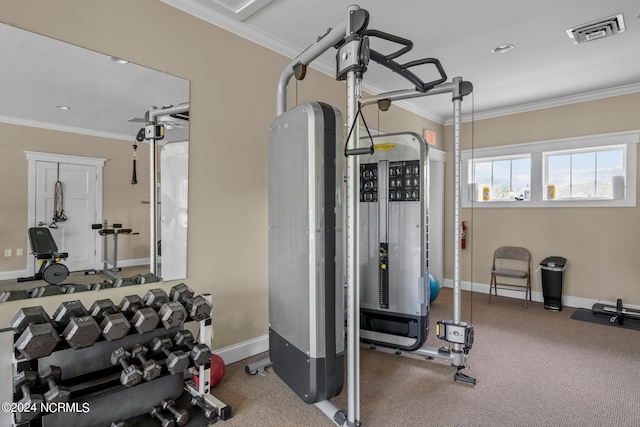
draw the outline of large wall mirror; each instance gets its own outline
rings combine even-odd
[[[27,291],[34,296],[44,296],[49,293],[33,289],[78,284],[117,282],[115,275],[124,278],[152,272],[164,279],[180,279],[186,276],[187,195],[188,183],[189,82],[185,79],[72,45],[0,23],[0,56],[3,62],[0,70],[0,176],[3,182],[0,193],[2,199],[0,229],[0,291],[10,300],[7,292]],[[63,267],[50,269],[48,275],[55,283],[39,280],[17,281],[38,274],[43,262],[34,256],[28,230],[33,227],[47,228],[59,251],[69,254],[58,262],[71,272],[61,282],[54,278],[64,275]],[[164,138],[142,139],[139,134],[149,120],[163,126]],[[94,224],[103,224],[102,233]]]

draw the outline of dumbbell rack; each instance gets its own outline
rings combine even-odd
[[[164,370],[158,378],[148,382],[144,381],[132,387],[125,387],[120,382],[121,366],[113,366],[110,357],[112,352],[120,347],[127,349],[138,343],[147,346],[155,338],[161,336],[172,337],[191,323],[193,327],[198,323],[200,342],[209,343],[212,337],[211,317],[198,322],[190,321],[168,330],[161,326],[154,330],[143,334],[133,333],[115,341],[98,341],[92,346],[76,350],[61,343],[49,356],[28,360],[15,351],[0,351],[0,380],[5,386],[0,392],[0,401],[13,402],[12,378],[20,371],[27,369],[39,371],[46,366],[58,366],[62,368],[61,384],[71,388],[72,398],[68,405],[73,411],[47,413],[30,422],[16,424],[12,412],[0,412],[0,425],[27,427],[106,426],[117,420],[128,420],[127,426],[139,427],[160,425],[159,421],[151,418],[148,413],[164,399],[175,399],[177,408],[189,410],[191,417],[186,426],[207,426],[209,422],[200,411],[190,407],[191,396],[200,397],[211,407],[216,409],[221,420],[231,418],[231,408],[210,394],[210,363],[197,368],[199,381],[197,386],[190,380],[192,369],[173,375]],[[12,329],[1,329],[0,334],[0,348],[14,348],[14,335]],[[202,295],[211,303],[211,295]],[[157,355],[156,360],[165,356]],[[187,372],[189,380],[185,381]]]

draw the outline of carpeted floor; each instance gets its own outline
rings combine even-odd
[[[473,298],[473,323],[475,331],[475,342],[468,359],[469,367],[465,372],[478,380],[476,387],[452,381],[456,369],[441,361],[431,362],[415,356],[398,356],[392,352],[361,347],[361,420],[363,426],[597,426],[640,426],[640,334],[636,331],[570,319],[574,309],[567,307],[561,312],[545,310],[541,303],[531,303],[526,310],[521,300],[500,297],[487,304],[487,295],[477,293]],[[267,355],[263,354],[228,366],[225,378],[212,392],[220,399],[233,407],[234,417],[222,423],[225,427],[244,426],[332,426],[332,422],[314,406],[303,403],[271,370],[267,376],[249,376],[244,371],[245,364]],[[452,318],[451,290],[444,288],[432,307],[432,321]],[[463,291],[463,320],[469,322],[471,306],[470,293]],[[346,385],[342,394],[332,400],[341,408],[346,408]],[[426,345],[440,347],[446,343],[437,339],[432,331]]]

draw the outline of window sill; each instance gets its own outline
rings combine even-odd
[[[579,200],[575,199],[571,200],[565,200],[555,199],[557,200],[521,201],[476,201],[472,202],[468,201],[462,203],[462,208],[541,208],[567,208],[578,207],[582,208],[587,207],[636,207],[635,200],[633,201],[622,199],[611,199],[589,200],[585,199]]]

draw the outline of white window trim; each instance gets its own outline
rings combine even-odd
[[[461,203],[463,208],[507,208],[564,207],[636,207],[637,145],[640,141],[640,131],[630,131],[604,134],[501,146],[461,151]],[[584,149],[607,146],[625,146],[625,197],[621,199],[605,199],[563,200],[559,199],[549,200],[543,200],[544,184],[544,172],[543,154],[565,150]],[[521,156],[531,154],[531,168],[530,201],[472,201],[469,181],[472,171],[472,160],[492,160],[496,158]]]

